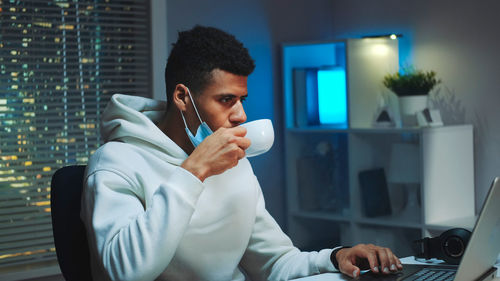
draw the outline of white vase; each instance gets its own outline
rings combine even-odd
[[[399,102],[399,106],[401,118],[403,126],[416,126],[417,122],[416,113],[423,110],[428,107],[428,95],[415,95],[413,96],[402,96],[398,98]]]

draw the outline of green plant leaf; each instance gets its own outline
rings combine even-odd
[[[388,74],[384,76],[383,81],[384,86],[393,91],[396,95],[400,96],[423,95],[427,95],[437,84],[441,83],[441,80],[436,78],[436,71],[429,71],[425,72],[421,70],[415,70],[417,69],[406,67],[408,68],[403,68],[401,72],[397,72],[392,74]]]

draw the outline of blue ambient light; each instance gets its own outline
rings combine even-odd
[[[318,70],[317,80],[318,78],[318,92],[319,118],[320,124],[347,124],[347,103],[346,80],[346,74],[344,68],[335,68],[333,69]]]

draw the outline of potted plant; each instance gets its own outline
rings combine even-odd
[[[427,108],[428,96],[429,92],[442,81],[436,77],[436,71],[427,71],[417,70],[413,68],[404,68],[402,71],[384,76],[383,81],[384,86],[388,88],[398,96],[401,117],[404,125],[416,125],[416,119],[415,114]]]

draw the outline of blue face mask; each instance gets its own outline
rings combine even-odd
[[[200,122],[201,123],[196,132],[196,134],[194,137],[193,135],[189,129],[182,111],[181,110],[181,115],[185,125],[185,129],[188,136],[188,137],[194,146],[195,148],[207,137],[213,133],[209,126],[204,122],[202,121],[200,116],[197,110],[196,106],[188,88],[187,89],[188,93],[198,118]]]

